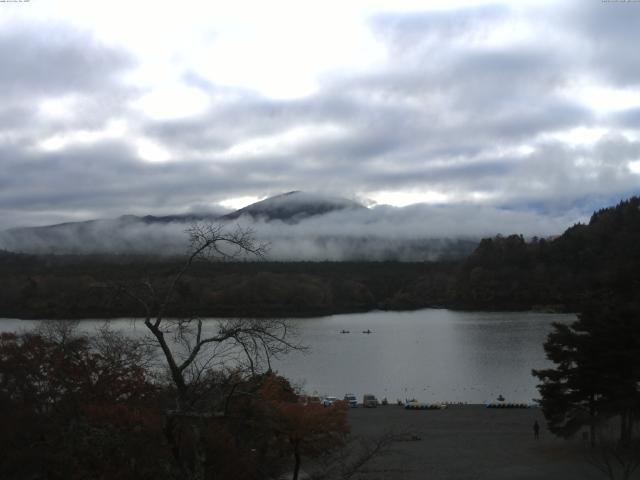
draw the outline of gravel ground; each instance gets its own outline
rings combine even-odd
[[[353,435],[376,436],[389,431],[409,433],[415,439],[395,443],[392,452],[375,460],[368,468],[366,479],[475,480],[541,480],[593,480],[604,478],[594,467],[588,464],[580,441],[568,441],[556,438],[546,430],[543,416],[538,408],[524,409],[488,409],[481,405],[454,406],[444,410],[411,411],[394,405],[370,409],[350,409],[349,418]],[[534,440],[533,429],[534,420],[538,421],[541,427],[539,440]]]

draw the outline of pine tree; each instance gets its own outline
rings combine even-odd
[[[560,436],[568,437],[585,427],[589,427],[591,443],[595,442],[596,427],[611,417],[619,417],[621,422],[620,435],[622,441],[631,438],[633,427],[640,417],[640,318],[637,308],[612,301],[601,304],[592,303],[584,308],[577,321],[570,325],[556,323],[544,346],[548,359],[555,364],[554,368],[532,371],[542,382],[538,387],[542,398],[540,403],[550,431]]]

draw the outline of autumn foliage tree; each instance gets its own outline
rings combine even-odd
[[[283,451],[288,452],[293,458],[293,480],[298,480],[302,458],[307,457],[311,458],[325,454],[343,446],[349,431],[346,414],[348,408],[345,402],[336,402],[328,407],[317,404],[307,404],[301,403],[286,379],[271,374],[265,380],[260,392],[262,398],[267,401],[266,405],[273,424],[276,437],[284,442]]]
[[[272,372],[272,360],[292,349],[300,349],[287,322],[277,319],[253,319],[239,318],[207,322],[195,314],[179,318],[172,317],[186,273],[196,261],[221,257],[228,259],[247,254],[261,256],[265,246],[255,243],[250,232],[240,229],[230,232],[217,225],[196,225],[190,230],[191,250],[184,263],[164,277],[107,285],[118,297],[135,301],[143,311],[142,323],[149,334],[141,342],[103,329],[94,336],[77,335],[65,328],[29,334],[4,334],[0,339],[0,420],[9,426],[0,433],[0,477],[9,479],[30,478],[96,478],[103,479],[174,478],[193,480],[224,478],[253,480],[279,477],[292,468],[297,479],[303,457],[313,457],[340,447],[348,432],[345,407],[339,404],[331,408],[301,405],[288,382]]]
[[[70,335],[58,338],[40,333],[20,334],[0,333],[0,420],[3,426],[0,435],[0,477],[5,478],[144,478],[146,474],[159,474],[163,468],[158,463],[144,462],[144,449],[137,452],[138,460],[134,460],[135,444],[148,443],[150,437],[159,435],[161,423],[154,404],[157,393],[145,368],[144,349],[137,347],[136,342],[104,330],[94,341],[83,335]]]

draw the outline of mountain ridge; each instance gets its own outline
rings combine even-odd
[[[256,219],[260,219],[268,221],[279,220],[289,223],[296,223],[304,219],[314,216],[321,215],[335,211],[347,209],[366,209],[361,204],[345,198],[322,195],[298,191],[291,191],[283,194],[273,196],[244,207],[222,217],[226,220],[233,220],[246,215]]]
[[[209,212],[161,215],[144,215],[124,214],[114,218],[98,218],[80,221],[73,221],[44,225],[24,227],[15,227],[4,230],[6,232],[12,232],[45,229],[55,229],[73,226],[91,225],[97,222],[114,222],[118,221],[133,222],[139,222],[149,224],[183,223],[203,221],[216,221],[235,220],[244,215],[268,221],[274,220],[297,221],[312,216],[319,215],[346,208],[355,208],[362,209],[367,208],[347,198],[308,193],[296,190],[273,196],[246,206],[229,213],[217,213]],[[284,200],[293,200],[293,205],[287,205]]]
[[[30,227],[17,227],[0,232],[0,249],[18,252],[44,254],[94,254],[99,253],[181,255],[189,241],[185,232],[191,224],[199,222],[233,223],[232,229],[239,222],[247,228],[254,221],[266,226],[273,222],[282,222],[293,227],[305,220],[340,211],[368,211],[364,206],[345,198],[298,191],[292,191],[262,200],[232,212],[211,212],[176,214],[159,216],[126,214],[115,218],[95,219]],[[277,225],[270,230],[280,231]]]

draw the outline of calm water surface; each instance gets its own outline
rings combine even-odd
[[[341,396],[350,391],[359,397],[368,392],[390,400],[413,398],[426,402],[441,401],[480,403],[495,399],[500,393],[510,401],[530,401],[537,397],[536,380],[531,375],[531,369],[547,366],[542,344],[550,331],[552,322],[570,323],[576,319],[574,315],[521,312],[514,313],[460,312],[441,309],[429,309],[410,312],[374,312],[290,320],[296,327],[302,343],[310,347],[307,353],[293,353],[276,362],[275,368],[309,393]],[[143,335],[146,331],[141,323],[128,320],[112,320],[110,325],[131,335]],[[33,328],[39,322],[0,319],[0,331],[10,331]],[[89,332],[103,321],[87,320],[80,325]],[[216,320],[208,320],[208,328],[215,328]],[[350,330],[350,334],[341,334],[340,330]]]

